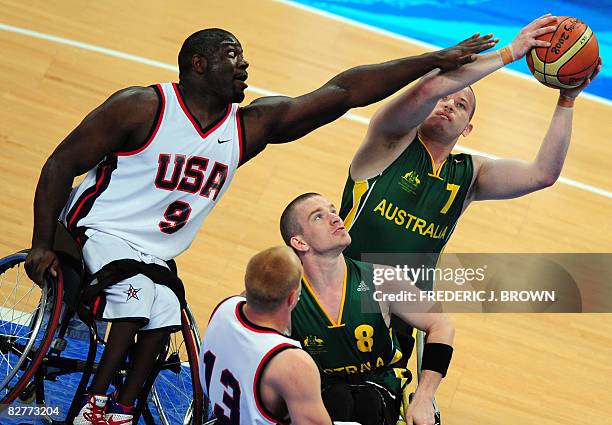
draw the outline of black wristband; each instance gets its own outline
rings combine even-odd
[[[452,357],[453,347],[449,345],[441,343],[426,343],[424,347],[421,370],[432,370],[441,373],[443,377],[446,375]]]

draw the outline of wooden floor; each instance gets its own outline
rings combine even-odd
[[[165,2],[160,0],[87,2],[0,1],[0,23],[87,43],[174,65],[180,44],[187,35],[200,28],[218,26],[232,31],[241,41],[251,66],[249,83],[256,88],[293,95],[308,92],[347,67],[423,52],[423,48],[282,4],[265,0]],[[450,372],[440,388],[438,398],[447,425],[535,423],[541,425],[612,424],[612,315],[462,315],[456,314],[456,352]],[[40,168],[56,144],[91,110],[116,90],[126,86],[176,80],[175,71],[4,30],[0,32],[0,195],[0,253],[6,254],[29,245],[32,223],[32,199]],[[280,243],[277,218],[288,201],[304,191],[319,191],[339,203],[350,160],[365,133],[365,124],[344,118],[295,143],[271,148],[239,172],[228,194],[210,216],[190,250],[178,259],[190,301],[203,327],[211,308],[223,297],[241,290],[245,264],[256,251]],[[480,203],[469,207],[446,250],[451,252],[612,252],[612,199],[560,183],[549,189],[514,201]],[[500,72],[475,85],[479,105],[473,134],[460,144],[499,156],[529,159],[535,155],[553,111],[557,93],[536,83]],[[581,98],[576,105],[573,138],[563,176],[606,190],[612,190],[609,171],[612,148],[611,106]],[[375,106],[352,112],[364,117],[372,116]],[[250,90],[245,103],[262,94],[256,90]]]

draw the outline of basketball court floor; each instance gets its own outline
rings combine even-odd
[[[30,245],[33,195],[41,167],[52,150],[89,112],[115,91],[127,86],[177,80],[176,57],[184,37],[203,27],[223,27],[239,38],[251,65],[247,103],[260,96],[275,93],[298,95],[316,88],[337,73],[352,66],[423,53],[423,46],[304,10],[287,3],[261,0],[164,2],[159,0],[126,2],[114,0],[99,2],[60,1],[56,2],[0,0],[0,195],[0,254],[5,255]],[[540,425],[612,424],[612,363],[612,316],[608,314],[453,314],[456,330],[455,354],[450,371],[437,392],[445,425],[536,423]],[[244,268],[249,258],[261,249],[282,243],[278,230],[278,219],[286,203],[306,190],[323,193],[338,204],[350,161],[364,135],[369,119],[379,104],[357,110],[295,143],[270,147],[253,162],[240,169],[228,193],[210,215],[190,249],[178,258],[179,269],[187,288],[188,298],[203,330],[212,308],[219,300],[242,289]],[[610,103],[581,97],[576,103],[572,141],[561,181],[549,189],[515,200],[474,204],[466,211],[445,251],[449,252],[569,252],[596,253],[612,251],[612,187],[610,169],[612,131]],[[479,103],[472,134],[458,143],[469,152],[481,152],[500,157],[533,158],[546,131],[558,94],[533,80],[500,71],[474,86]]]

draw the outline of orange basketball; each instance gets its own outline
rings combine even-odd
[[[563,16],[557,18],[557,27],[555,31],[538,37],[539,40],[550,41],[551,45],[547,47],[538,47],[533,49],[525,56],[530,70],[537,80],[548,87],[557,88],[572,88],[580,85],[586,77],[590,75],[598,64],[599,52],[598,43],[594,33],[584,22],[572,17]]]

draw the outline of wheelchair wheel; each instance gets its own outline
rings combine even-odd
[[[40,366],[54,337],[60,317],[63,293],[63,280],[60,272],[57,278],[46,278],[41,288],[27,277],[23,266],[28,251],[22,251],[0,259],[0,403],[5,405],[15,400],[22,392]]]
[[[182,313],[182,327],[181,332],[173,333],[170,337],[168,353],[159,373],[154,381],[150,392],[149,401],[150,410],[156,412],[159,416],[159,423],[166,425],[172,424],[199,425],[203,424],[207,418],[203,403],[203,394],[200,382],[199,374],[198,353],[200,345],[200,337],[195,320],[188,306]]]

